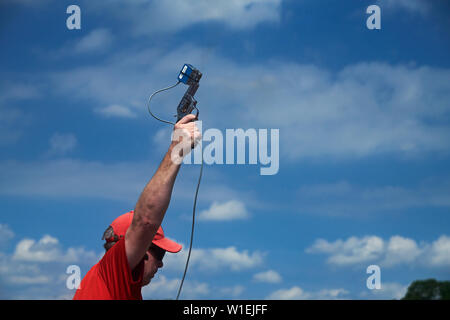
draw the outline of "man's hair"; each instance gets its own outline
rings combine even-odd
[[[112,238],[115,240],[111,241],[106,241],[104,244],[105,251],[108,251],[119,239],[119,237],[115,234],[113,229],[112,226],[109,226],[105,231],[103,235],[102,240],[110,239]]]

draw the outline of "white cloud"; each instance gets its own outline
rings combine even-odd
[[[278,71],[277,75],[260,83],[260,88],[274,86],[270,90],[259,96],[257,116],[262,123],[274,106],[282,106],[268,123],[272,126],[280,126],[280,132],[284,133],[286,145],[295,145],[295,148],[286,148],[288,158],[297,159],[305,157],[330,156],[340,159],[351,157],[356,158],[383,153],[413,154],[419,151],[448,150],[441,140],[450,133],[444,126],[436,124],[431,127],[424,122],[421,117],[429,117],[436,120],[439,114],[448,114],[449,110],[445,102],[449,97],[431,89],[427,92],[429,85],[426,79],[450,78],[448,70],[443,72],[424,67],[391,66],[379,63],[364,63],[349,66],[335,74],[313,66],[290,65],[274,66]],[[296,82],[288,82],[287,77],[294,78]],[[298,126],[303,129],[298,133]]]
[[[92,101],[91,108],[104,115],[135,117],[138,111],[145,112],[145,104],[151,92],[172,83],[180,67],[180,61],[190,61],[206,75],[198,92],[199,110],[203,107],[213,108],[214,112],[199,114],[213,127],[219,128],[248,127],[249,122],[256,128],[280,128],[280,143],[288,147],[280,149],[283,160],[294,162],[304,158],[329,157],[336,159],[352,159],[382,154],[391,154],[407,156],[419,156],[432,152],[450,152],[450,128],[442,120],[449,116],[450,84],[450,69],[410,65],[393,65],[377,62],[367,62],[349,65],[337,71],[331,71],[316,65],[306,65],[288,61],[274,60],[242,65],[218,54],[213,48],[184,45],[170,50],[158,49],[154,47],[140,48],[126,48],[93,65],[86,65],[58,72],[29,77],[28,85],[39,87],[41,82],[45,82],[45,88],[52,88],[51,94],[80,97]],[[135,10],[155,6],[177,6],[177,2],[158,2],[146,3],[139,1],[118,11],[119,2],[104,4],[92,4],[116,10],[126,17],[128,10]],[[174,113],[176,101],[162,101],[158,105],[158,115],[169,119]],[[237,2],[224,1],[221,5],[255,10],[259,5],[245,5],[249,2]],[[171,95],[181,96],[180,91],[171,91]],[[147,16],[144,20],[154,25],[153,20]],[[186,4],[174,9],[183,11]],[[259,4],[270,6],[270,1]],[[201,6],[202,0],[192,7]],[[214,11],[216,6],[207,6]],[[154,14],[158,11],[148,9]]]
[[[162,1],[151,1],[129,0],[125,6],[120,0],[113,0],[106,3],[100,2],[95,4],[100,8],[101,12],[109,12],[116,15],[130,23],[133,35],[142,35],[160,33],[176,32],[197,23],[203,23],[212,22],[221,23],[232,29],[239,30],[252,28],[259,24],[267,22],[278,22],[280,18],[281,4],[281,0],[216,0],[212,6],[209,0],[200,0],[187,2],[182,0]]]
[[[172,134],[172,128],[168,126],[164,126],[156,131],[151,140],[152,140],[153,146],[154,144],[159,152],[166,152],[168,148],[168,146],[171,140]]]
[[[45,235],[38,241],[30,239],[23,239],[17,242],[13,254],[8,254],[0,251],[0,285],[2,288],[0,295],[2,299],[65,299],[73,297],[74,291],[67,289],[65,283],[68,276],[65,272],[69,264],[75,264],[80,266],[84,273],[97,262],[103,253],[99,254],[92,251],[88,251],[81,247],[73,247],[63,248],[58,239],[49,235]]]
[[[360,239],[356,237],[349,237],[346,241],[338,240],[332,243],[329,242],[323,239],[319,239],[310,247],[305,251],[309,253],[325,253],[329,254],[328,263],[340,266],[363,263],[377,259],[382,253],[384,248],[384,244],[381,238],[374,236],[367,236]]]
[[[263,254],[256,251],[251,254],[246,250],[240,252],[234,247],[228,247],[226,248],[222,248],[210,249],[208,250],[211,255],[210,257],[206,256],[202,257],[202,266],[208,269],[217,269],[221,266],[229,267],[233,271],[240,271],[240,270],[252,268],[261,264],[263,260]]]
[[[68,248],[66,252],[63,252],[60,243],[59,245],[59,240],[49,235],[45,235],[38,241],[31,239],[22,239],[16,246],[12,259],[17,261],[40,262],[55,262],[74,263],[82,261],[89,261],[94,262],[98,257],[98,255],[91,251],[87,251],[82,248]]]
[[[366,215],[374,213],[389,213],[410,208],[427,206],[450,207],[450,198],[447,196],[450,191],[450,185],[446,177],[432,177],[416,185],[403,186],[389,185],[373,187],[369,187],[350,183],[346,181],[341,181],[330,183],[314,184],[301,186],[296,192],[297,210],[301,212],[307,212],[313,214],[335,215],[346,216],[357,216]],[[327,198],[327,202],[322,200]]]
[[[32,120],[32,117],[29,112],[24,112],[23,108],[20,107],[19,104],[38,99],[42,96],[38,84],[34,84],[28,79],[21,82],[15,82],[8,80],[0,79],[0,145],[4,145],[16,143],[24,133],[26,128]],[[11,76],[5,74],[4,78],[8,78]]]
[[[157,274],[154,278],[149,285],[142,288],[142,293],[143,299],[175,299],[177,294],[181,279],[169,279],[165,276],[161,274]],[[207,297],[210,293],[210,289],[208,284],[201,282],[186,280],[183,285],[183,289],[181,295],[181,299],[194,299],[203,298]]]
[[[209,209],[201,211],[199,215],[199,220],[210,221],[228,221],[240,219],[245,219],[249,217],[249,214],[245,206],[241,201],[235,200],[230,200],[226,202],[221,203],[214,201]]]
[[[342,299],[346,297],[349,292],[344,289],[324,289],[317,292],[306,292],[301,288],[297,286],[292,287],[287,289],[283,289],[277,290],[271,293],[266,299],[271,300],[316,300],[314,299],[323,300]]]
[[[341,288],[337,289],[323,289],[313,294],[314,299],[325,300],[348,299],[347,298],[348,293],[350,292],[344,289]]]
[[[180,279],[173,279],[169,280],[163,275],[158,273],[152,280],[148,286],[142,288],[142,295],[144,299],[163,299],[172,298],[176,296],[178,287],[180,283]]]
[[[31,97],[25,97],[30,93],[24,92],[8,92],[9,88],[0,87],[0,92],[4,90],[8,93],[4,94],[0,94],[0,145],[6,145],[16,143],[21,138],[25,131],[25,129],[30,123],[32,118],[29,113],[25,113],[21,108],[14,106],[9,106],[23,99],[31,99]],[[19,91],[22,91],[22,89],[15,88]]]
[[[386,254],[385,259],[383,265],[387,265],[387,266],[400,264],[403,263],[409,263],[413,262],[418,258],[422,251],[414,240],[398,236],[394,236],[390,238],[390,239],[386,249]]]
[[[9,4],[7,3],[17,4],[25,6],[37,7],[43,5],[48,4],[46,3],[50,2],[54,0],[42,0],[38,1],[34,0],[2,0],[5,2],[3,3]]]
[[[366,290],[359,295],[363,298],[378,299],[384,300],[399,299],[403,298],[407,291],[408,285],[404,285],[397,283],[381,282],[381,289]]]
[[[72,52],[78,54],[82,53],[101,52],[107,50],[111,45],[113,41],[113,36],[109,30],[101,28],[102,29],[97,29],[92,31],[88,34],[82,38],[75,44],[73,45]]]
[[[389,13],[389,10],[396,10],[400,11],[405,10],[412,13],[418,13],[424,15],[428,13],[430,9],[430,5],[429,1],[423,0],[377,0],[378,4],[380,5],[382,10],[386,8]]]
[[[267,299],[272,300],[296,300],[309,299],[310,295],[304,291],[304,290],[297,286],[287,289],[283,289],[277,290],[270,294],[267,298]]]
[[[391,65],[384,63],[358,63],[333,72],[317,66],[273,60],[262,65],[258,63],[241,65],[217,54],[208,48],[185,46],[171,51],[159,51],[155,49],[145,49],[118,53],[103,63],[94,66],[78,68],[51,75],[51,81],[56,93],[65,95],[74,92],[101,105],[126,105],[140,110],[151,92],[173,82],[173,75],[177,74],[180,61],[189,61],[207,75],[198,92],[199,109],[203,106],[214,106],[215,113],[201,113],[204,121],[217,128],[248,127],[248,123],[257,128],[280,128],[280,143],[294,148],[282,148],[281,155],[285,161],[296,161],[300,159],[315,157],[332,157],[336,159],[351,159],[381,154],[393,154],[416,157],[428,152],[449,152],[450,128],[439,120],[448,116],[450,108],[446,102],[450,99],[450,70],[410,65]],[[175,109],[174,104],[162,99],[158,106],[158,114],[169,119]],[[159,61],[153,65],[147,61]],[[226,109],[227,117],[221,116]],[[272,70],[269,76],[266,70]],[[173,94],[182,94],[173,90]]]
[[[236,298],[240,296],[244,291],[246,289],[242,286],[240,285],[236,285],[232,287],[225,287],[220,289],[220,293],[226,298],[224,299],[229,299],[229,297]]]
[[[141,175],[152,167],[145,163],[128,163],[106,164],[99,162],[83,162],[78,160],[62,159],[42,162],[24,163],[12,161],[3,162],[0,167],[0,194],[9,195],[59,197],[79,197],[113,199],[124,201],[136,201],[148,178]]]
[[[0,234],[2,235],[0,239],[0,248],[8,243],[15,235],[8,225],[4,224],[0,224]]]
[[[131,118],[135,118],[136,114],[128,108],[120,105],[114,104],[108,106],[104,108],[98,108],[94,111],[106,117],[110,117]]]
[[[23,134],[22,124],[20,126],[20,120],[23,113],[19,109],[15,108],[0,108],[0,145],[12,144],[18,141]],[[17,123],[19,127],[16,126]]]
[[[433,266],[445,266],[450,267],[450,237],[443,235],[432,243],[430,247],[428,248],[429,252],[429,259],[428,263]]]
[[[367,267],[368,263],[375,263],[383,267],[391,267],[399,265],[417,266],[424,267],[450,267],[450,238],[444,235],[430,244],[423,242],[419,246],[415,240],[398,236],[393,236],[387,242],[378,236],[351,237],[344,241],[340,239],[333,242],[329,242],[323,239],[316,240],[312,246],[306,249],[306,253],[323,253],[329,255],[327,262],[332,265],[341,266],[360,265]]]
[[[153,160],[126,162],[107,163],[95,161],[83,161],[75,159],[59,159],[30,162],[6,161],[0,162],[0,194],[7,196],[22,196],[27,197],[34,196],[56,198],[96,198],[127,202],[131,206],[135,204],[140,194],[152,175],[142,175],[142,172],[155,172],[163,154],[159,153]],[[225,177],[217,169],[212,168],[208,169],[208,179],[202,181],[201,190],[201,201],[207,203],[214,200],[225,201],[231,198],[245,197],[254,207],[261,206],[261,201],[257,200],[253,192],[246,190],[241,190],[227,186]],[[178,201],[192,201],[192,194],[184,192],[192,187],[192,181],[198,179],[198,170],[184,170],[177,178],[177,187],[174,188],[171,203],[176,205]]]
[[[10,277],[9,281],[12,283],[20,285],[40,284],[42,285],[47,284],[51,282],[51,278],[47,276],[42,275],[40,276],[14,276]]]
[[[16,260],[42,262],[56,261],[60,255],[60,252],[58,246],[58,240],[48,235],[46,235],[37,242],[31,239],[24,239],[19,242],[16,247],[13,257],[14,260]]]
[[[216,272],[225,269],[236,272],[248,269],[251,269],[261,265],[264,259],[265,254],[258,251],[255,251],[251,253],[247,250],[238,251],[236,247],[230,246],[232,247],[222,248],[198,249],[193,248],[192,251],[190,261],[190,267],[194,269],[195,268],[201,271]],[[166,255],[164,263],[166,269],[183,270],[187,256],[187,250],[183,249],[180,253]]]
[[[183,285],[183,288],[180,297],[182,299],[210,299],[223,298],[227,299],[239,297],[245,289],[243,286],[239,285],[228,287],[211,287],[211,285],[205,282],[195,281],[186,279]],[[142,293],[143,299],[175,299],[176,295],[177,295],[181,279],[175,278],[171,279],[162,274],[158,273],[148,286],[142,287]]]
[[[50,149],[48,154],[51,155],[64,155],[74,150],[77,145],[77,139],[75,135],[70,133],[66,134],[54,133],[50,139]]]
[[[41,93],[37,86],[26,82],[20,82],[2,81],[1,86],[0,103],[3,104],[8,103],[15,100],[23,101],[24,100],[30,100],[35,99],[41,97]]]
[[[282,279],[279,273],[273,270],[269,270],[267,271],[258,273],[254,275],[253,276],[253,280],[257,281],[257,282],[276,283],[278,283],[282,281]]]

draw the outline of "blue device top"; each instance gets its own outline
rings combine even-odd
[[[179,74],[178,79],[179,81],[185,83],[186,85],[189,78],[189,76],[192,72],[193,68],[193,66],[189,64],[184,64],[184,65]]]

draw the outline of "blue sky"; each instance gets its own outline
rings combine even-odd
[[[203,128],[279,129],[280,162],[277,175],[260,176],[260,165],[206,165],[200,190],[194,250],[181,298],[204,299],[389,299],[402,297],[412,280],[430,278],[448,280],[450,263],[450,172],[449,168],[450,108],[450,24],[447,1],[377,1],[284,1],[280,0],[204,1],[98,1],[10,0],[0,4],[0,198],[2,238],[0,242],[0,297],[6,299],[70,299],[75,292],[66,288],[66,267],[77,264],[84,275],[103,253],[101,235],[113,218],[134,208],[138,196],[158,166],[170,142],[170,128],[149,117],[145,103],[150,93],[174,83],[182,64],[191,63],[204,73],[196,96]],[[199,165],[185,165],[181,168],[163,225],[168,236],[188,247],[191,213]],[[145,299],[175,298],[187,252],[184,248],[180,254],[166,256],[164,267],[143,293]],[[170,119],[186,87],[179,87],[155,97],[153,106],[161,117]],[[66,29],[66,8],[73,3],[81,7],[81,30]],[[374,3],[381,7],[381,30],[366,29],[366,8]],[[366,268],[373,263],[380,266],[382,290],[368,290]]]

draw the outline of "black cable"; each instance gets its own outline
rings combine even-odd
[[[188,267],[191,254],[193,241],[195,221],[195,216],[198,193],[202,176],[203,168],[203,152],[201,152],[201,165],[200,169],[199,178],[197,184],[194,200],[191,231],[190,242],[188,254],[183,275],[178,291],[177,295],[176,300],[178,300],[183,286]],[[150,107],[150,103],[153,96],[160,92],[173,88],[179,84],[179,80],[176,84],[160,90],[156,91],[149,97],[148,102],[148,110],[151,116],[157,120],[166,123],[170,124],[175,125],[175,123],[161,119],[157,117],[151,112]],[[199,110],[195,107],[197,111]]]
[[[202,154],[202,158],[200,172],[198,181],[195,195],[194,200],[193,212],[192,221],[191,235],[190,240],[190,244],[184,272],[180,285],[176,299],[178,301],[181,291],[187,271],[190,258],[193,241],[194,230],[195,220],[195,213],[197,198],[199,188],[202,175],[203,167],[203,152],[201,152]]]
[[[150,109],[150,102],[154,95],[163,91],[171,89],[178,85],[180,82],[179,80],[177,83],[173,85],[156,91],[152,94],[150,96],[148,100],[148,110],[151,116],[155,118],[156,120],[169,124],[175,125],[175,123],[173,122],[164,120],[159,118],[152,113]]]

